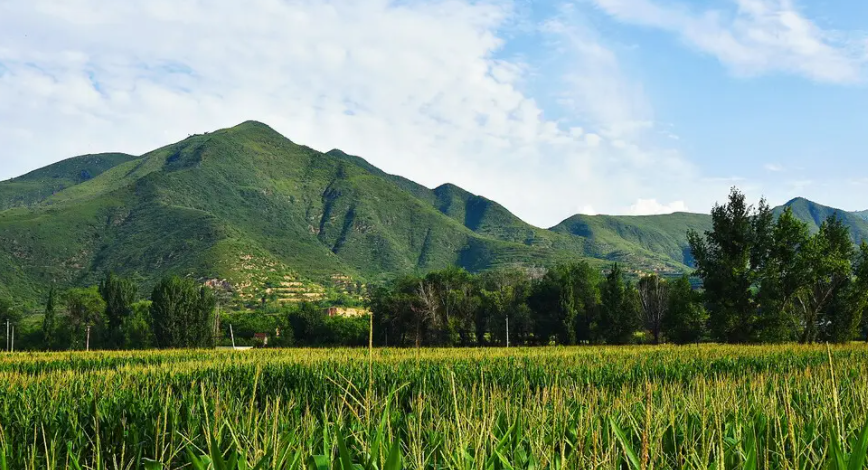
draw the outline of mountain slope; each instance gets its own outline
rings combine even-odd
[[[458,264],[474,271],[513,263],[542,264],[571,254],[481,236],[436,209],[430,202],[415,196],[400,181],[360,164],[297,145],[262,124],[249,121],[236,127],[190,138],[117,165],[88,180],[51,195],[32,208],[15,208],[0,212],[0,282],[7,290],[33,293],[52,281],[70,285],[92,282],[105,268],[140,277],[145,287],[167,271],[206,277],[225,277],[240,285],[257,282],[286,273],[319,279],[342,273],[372,279],[404,272],[425,271]],[[253,280],[245,276],[245,271],[259,271]]]
[[[120,164],[125,163],[136,158],[130,155],[117,153],[87,155],[71,158],[31,172],[22,176],[0,183],[0,211],[14,207],[27,206],[39,203],[52,195],[65,189],[87,181]]]
[[[773,210],[778,214],[786,207],[790,207],[795,217],[807,223],[810,231],[814,233],[819,230],[819,226],[830,216],[835,215],[846,225],[850,228],[851,236],[856,243],[860,243],[864,240],[868,240],[868,221],[858,213],[848,212],[822,205],[803,198],[796,198]]]
[[[692,261],[687,243],[686,233],[689,228],[701,233],[712,228],[709,214],[675,213],[666,215],[642,216],[574,215],[550,229],[555,232],[566,233],[587,239],[597,250],[588,254],[594,256],[620,260],[632,265],[642,258],[658,259],[661,263],[674,263],[690,266]]]
[[[680,213],[657,216],[573,216],[548,230],[528,224],[497,203],[447,183],[432,190],[400,176],[387,174],[361,158],[336,150],[322,153],[289,140],[262,123],[249,121],[228,129],[193,136],[137,157],[123,154],[102,154],[72,158],[0,184],[0,293],[35,299],[53,282],[62,287],[95,283],[104,270],[110,269],[135,278],[144,290],[166,273],[226,279],[247,297],[295,288],[302,279],[325,284],[338,277],[374,281],[405,273],[420,273],[453,265],[476,271],[511,265],[543,266],[566,260],[586,259],[599,267],[616,260],[635,270],[676,273],[688,270],[692,260],[686,242],[686,230],[710,230],[712,218],[705,214]],[[816,227],[833,209],[803,200],[789,202],[796,215]],[[858,240],[868,237],[868,222],[856,214],[839,212]]]

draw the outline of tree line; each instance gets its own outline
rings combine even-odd
[[[62,350],[99,349],[185,348],[214,346],[216,297],[211,289],[202,286],[192,279],[173,276],[161,279],[152,290],[149,300],[140,300],[137,295],[138,289],[133,281],[108,272],[97,286],[74,288],[59,294],[53,287],[49,291],[40,330],[33,331],[23,346],[33,349]],[[18,325],[22,320],[21,315],[13,308],[8,300],[0,300],[0,321]]]
[[[288,305],[255,303],[256,307],[250,311],[217,311],[218,297],[227,304],[226,292],[205,286],[193,279],[172,276],[161,279],[151,291],[148,299],[139,298],[137,283],[108,271],[98,285],[84,288],[74,288],[61,292],[50,289],[45,302],[41,325],[25,325],[25,318],[9,299],[0,296],[0,324],[8,322],[15,330],[15,350],[108,350],[162,348],[212,348],[219,345],[263,346],[253,338],[256,333],[268,334],[268,346],[362,346],[368,343],[369,321],[367,317],[348,318],[330,317],[326,313],[328,302],[306,302]]]
[[[686,276],[668,280],[655,275],[646,276],[633,283],[626,280],[621,267],[615,263],[604,273],[585,262],[559,264],[541,273],[520,268],[497,270],[474,275],[458,268],[432,272],[424,276],[403,276],[390,285],[376,288],[370,292],[370,305],[373,315],[375,344],[386,346],[493,346],[658,343],[664,341],[691,343],[705,339],[707,314],[701,303],[699,292],[694,290]]]
[[[712,208],[712,230],[686,234],[696,269],[693,274],[701,287],[695,289],[687,276],[667,278],[652,274],[629,279],[617,263],[601,269],[583,261],[560,264],[549,269],[506,268],[475,274],[454,267],[422,275],[406,275],[384,285],[367,289],[367,303],[374,318],[328,317],[324,304],[272,305],[264,302],[253,311],[215,314],[216,292],[189,278],[167,277],[159,281],[146,301],[138,298],[135,282],[108,272],[97,286],[71,289],[61,294],[49,290],[41,328],[27,345],[32,349],[114,349],[212,347],[229,335],[224,319],[236,327],[237,344],[249,344],[254,333],[269,333],[271,346],[356,346],[367,345],[369,320],[373,325],[373,341],[380,346],[483,346],[663,343],[685,344],[706,341],[734,343],[848,341],[868,335],[868,248],[868,244],[854,245],[848,228],[833,214],[814,233],[788,209],[776,216],[763,199],[754,207],[747,204],[744,194],[733,188],[726,203]],[[0,322],[18,324],[22,319],[8,300],[0,299]]]
[[[868,305],[868,245],[854,246],[848,228],[834,214],[824,221],[815,234],[787,208],[777,218],[764,199],[755,207],[747,205],[744,194],[733,188],[726,204],[712,208],[712,229],[704,234],[688,232],[688,241],[702,288],[693,289],[687,276],[667,280],[653,273],[628,283],[620,266],[615,264],[604,270],[595,269],[585,262],[561,264],[542,273],[521,269],[505,269],[474,275],[453,267],[421,276],[406,276],[370,292],[376,344],[399,346],[484,346],[572,344],[688,343],[707,341],[734,343],[850,341],[862,335],[868,340],[865,310]]]

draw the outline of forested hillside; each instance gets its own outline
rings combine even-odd
[[[660,216],[574,216],[549,229],[531,226],[496,202],[447,183],[432,190],[404,178],[386,174],[363,159],[335,149],[325,153],[294,143],[260,122],[246,122],[235,127],[195,136],[136,157],[124,154],[101,154],[71,158],[0,184],[0,294],[26,300],[42,298],[50,285],[65,287],[92,285],[108,269],[136,280],[141,289],[149,289],[162,275],[173,274],[225,281],[247,295],[295,283],[330,285],[335,277],[351,283],[387,280],[401,274],[420,274],[454,265],[478,273],[498,267],[547,267],[563,261],[585,259],[597,268],[617,260],[630,272],[680,273],[689,270],[692,262],[686,236],[687,230],[705,231],[712,225],[709,215],[680,213]],[[833,210],[798,198],[790,203],[795,215],[814,229]],[[868,235],[868,222],[858,215],[840,212],[855,241]]]

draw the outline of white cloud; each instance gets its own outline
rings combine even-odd
[[[591,0],[604,11],[621,21],[666,30],[677,35],[689,45],[714,56],[735,73],[741,75],[752,75],[778,71],[801,75],[816,81],[838,83],[850,83],[862,80],[866,58],[864,52],[850,46],[854,42],[849,34],[824,30],[801,14],[791,0],[731,0],[736,11],[711,10],[697,11],[688,7],[688,3],[664,3],[651,0]]]
[[[782,165],[773,163],[768,163],[764,165],[764,169],[770,172],[780,172],[784,171],[784,167]]]
[[[10,177],[72,155],[106,151],[141,153],[197,133],[256,119],[267,123],[293,140],[324,151],[334,147],[362,156],[381,168],[432,186],[449,181],[498,201],[532,223],[549,226],[572,214],[563,201],[582,201],[586,208],[615,212],[648,193],[669,201],[725,194],[725,185],[702,184],[694,167],[674,149],[656,147],[648,136],[655,127],[652,108],[640,85],[623,74],[617,56],[575,12],[565,12],[533,32],[543,34],[557,68],[499,55],[517,11],[510,1],[443,0],[395,2],[384,0],[252,0],[248,2],[177,0],[130,0],[118,3],[93,0],[9,0],[0,6],[0,178]],[[553,120],[524,88],[526,82],[541,77],[576,120]]]
[[[597,211],[590,205],[586,205],[581,207],[578,211],[578,213],[588,215],[597,215]]]
[[[689,210],[685,202],[683,201],[675,201],[668,204],[659,203],[656,199],[638,199],[634,204],[630,206],[628,213],[631,215],[646,215],[669,214],[675,212],[688,212]]]

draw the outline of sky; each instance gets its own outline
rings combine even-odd
[[[654,214],[678,211],[706,212],[736,185],[753,201],[765,196],[773,206],[799,196],[846,210],[868,210],[868,0],[331,0],[0,0],[0,181],[75,155],[112,151],[139,154],[193,135],[257,119],[294,141],[324,151],[336,148],[362,157],[382,169],[432,187],[449,182],[496,201],[535,226],[549,227],[574,214]]]

